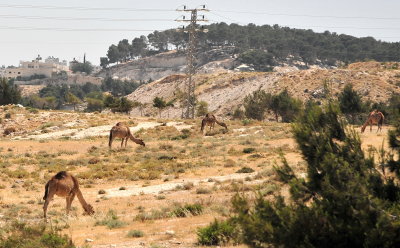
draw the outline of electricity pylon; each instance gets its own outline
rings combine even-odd
[[[198,18],[198,11],[209,11],[204,4],[199,8],[189,9],[184,6],[183,5],[183,9],[176,9],[179,11],[191,12],[191,16],[190,21],[183,16],[175,21],[184,22],[190,22],[186,29],[184,26],[182,30],[189,33],[189,41],[187,45],[186,53],[187,67],[186,71],[188,79],[186,85],[187,98],[186,103],[186,110],[183,116],[187,119],[194,119],[195,106],[196,102],[195,97],[195,83],[192,78],[196,71],[195,62],[196,47],[197,41],[196,36],[196,32],[201,31],[207,31],[205,30],[197,28],[197,22],[207,22],[203,14],[201,19]]]

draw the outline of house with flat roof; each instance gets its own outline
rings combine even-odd
[[[48,78],[50,78],[54,75],[62,71],[68,72],[69,68],[65,60],[61,61],[57,58],[52,57],[48,57],[43,63],[41,58],[38,54],[38,57],[31,61],[20,61],[19,67],[9,67],[5,69],[4,76],[8,78],[8,79],[20,77],[30,77],[34,75],[43,75]]]

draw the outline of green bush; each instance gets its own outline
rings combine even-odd
[[[255,170],[249,167],[245,167],[247,166],[243,167],[237,171],[235,172],[238,173],[253,173],[254,171]]]
[[[96,222],[95,225],[102,225],[106,226],[110,229],[119,228],[124,226],[128,223],[119,220],[119,219],[115,211],[113,210],[109,210],[105,218],[102,220]]]
[[[130,238],[135,237],[143,237],[144,235],[143,231],[139,230],[130,230],[127,235],[127,237],[132,237]]]
[[[203,228],[199,228],[197,232],[198,242],[201,245],[205,245],[209,246],[216,245],[222,245],[227,243],[231,240],[233,240],[238,237],[237,236],[235,232],[235,227],[232,223],[232,222],[228,220],[227,221],[223,221],[213,220],[215,221],[208,226]]]
[[[249,154],[250,153],[254,153],[252,152],[256,151],[256,149],[251,147],[247,148],[245,148],[243,149],[243,153]]]
[[[197,204],[187,204],[182,207],[179,207],[172,211],[172,215],[178,217],[196,216],[201,214],[203,211],[203,207],[201,204],[195,203]]]
[[[72,241],[69,237],[65,235],[61,235],[56,232],[51,230],[47,230],[46,225],[29,225],[25,223],[15,222],[10,225],[5,231],[6,235],[0,238],[0,247],[5,248],[32,248],[36,247],[45,248],[76,248]]]
[[[208,112],[208,103],[204,101],[200,101],[197,103],[196,110],[196,116],[201,117],[201,116],[205,116]]]

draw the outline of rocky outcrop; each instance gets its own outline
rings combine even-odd
[[[196,95],[198,100],[208,102],[209,110],[219,115],[230,116],[237,107],[242,105],[245,97],[258,89],[262,89],[268,92],[276,94],[286,88],[290,94],[304,101],[309,99],[322,100],[325,96],[325,87],[329,87],[332,96],[336,97],[343,89],[347,83],[353,84],[355,90],[359,92],[365,100],[370,100],[374,102],[387,102],[393,92],[400,93],[400,69],[393,69],[390,63],[384,64],[376,62],[364,62],[350,65],[346,68],[334,69],[315,68],[306,70],[282,70],[278,72],[241,72],[223,71],[207,74],[198,73],[193,79],[196,84]],[[185,75],[180,75],[169,76],[141,86],[127,98],[146,104],[143,114],[154,115],[158,112],[152,106],[153,99],[157,96],[169,100],[175,100],[174,108],[164,111],[163,117],[177,118],[181,117],[182,111],[181,105],[186,79]],[[131,112],[135,115],[140,115],[141,111],[137,109]]]

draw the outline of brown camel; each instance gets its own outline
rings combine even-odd
[[[226,124],[222,122],[219,122],[213,114],[207,113],[205,117],[203,118],[201,126],[201,132],[204,132],[204,128],[207,124],[210,128],[210,130],[214,128],[216,122],[219,126],[225,127],[226,131],[228,129]]]
[[[77,196],[85,212],[90,215],[94,213],[93,207],[84,200],[82,193],[79,188],[78,180],[72,175],[65,171],[59,172],[48,181],[45,187],[45,194],[43,198],[45,201],[43,208],[44,212],[44,217],[46,220],[47,214],[47,210],[49,202],[53,199],[54,195],[58,195],[58,196],[66,198],[66,210],[67,216],[71,209],[71,204],[75,196]]]
[[[3,136],[6,136],[11,134],[15,132],[16,132],[16,128],[14,127],[8,127],[4,129]]]
[[[130,139],[137,144],[144,146],[145,146],[145,144],[142,139],[135,138],[130,131],[129,127],[124,123],[122,122],[118,122],[115,126],[114,125],[110,131],[109,142],[109,147],[111,148],[113,140],[116,138],[122,138],[121,147],[123,146],[124,141],[125,139],[125,147],[127,146],[127,142],[129,138]]]
[[[372,131],[372,125],[375,125],[375,123],[378,127],[377,132],[381,130],[382,130],[382,126],[384,122],[384,117],[383,113],[376,110],[374,110],[369,114],[368,118],[361,128],[361,132],[363,133],[368,125],[370,125],[370,131]]]

